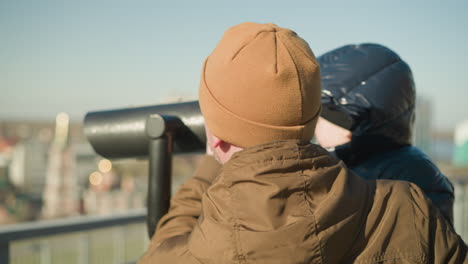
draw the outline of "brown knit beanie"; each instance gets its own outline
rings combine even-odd
[[[207,125],[211,132],[224,141],[243,148],[284,139],[298,139],[304,141],[310,141],[313,136],[314,130],[321,107],[320,97],[321,93],[319,66],[313,53],[306,42],[291,30],[279,27],[273,24],[260,24],[247,22],[233,27],[227,30],[218,45],[205,61],[202,73],[199,95],[200,106]]]

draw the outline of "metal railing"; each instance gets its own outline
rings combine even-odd
[[[92,216],[26,223],[0,227],[0,263],[38,263],[42,264],[57,263],[134,263],[143,252],[148,242],[145,226],[146,216],[146,211],[140,210],[119,214],[114,214],[107,216]],[[129,255],[129,247],[133,249],[133,253]]]

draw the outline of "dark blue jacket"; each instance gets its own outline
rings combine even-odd
[[[317,58],[321,67],[322,85],[322,117],[334,123],[352,131],[353,135],[350,143],[335,147],[335,154],[359,175],[367,179],[390,179],[410,181],[418,185],[452,224],[453,220],[453,205],[454,197],[452,184],[439,170],[429,158],[417,148],[411,145],[415,103],[415,88],[412,73],[409,67],[398,55],[388,48],[375,44],[364,44],[360,45],[348,45],[331,51]]]

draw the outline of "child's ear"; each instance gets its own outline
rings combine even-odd
[[[221,140],[218,146],[220,147],[221,151],[223,151],[225,153],[229,152],[230,149],[232,145],[231,144],[226,142],[222,140]]]
[[[217,138],[215,138],[213,144],[213,149],[214,149],[220,146],[223,142],[221,139]]]
[[[352,137],[352,132],[348,130],[347,132],[346,130],[345,136],[346,138],[351,139]]]

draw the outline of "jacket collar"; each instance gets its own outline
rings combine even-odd
[[[408,145],[409,144],[399,144],[394,141],[390,138],[378,135],[374,136],[370,135],[363,135],[365,136],[353,137],[351,142],[338,146],[337,146],[332,154],[344,162],[348,166],[352,168],[363,162],[369,158],[376,155],[380,153],[391,151]]]

